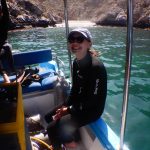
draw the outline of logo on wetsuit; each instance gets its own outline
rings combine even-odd
[[[97,94],[98,88],[99,79],[96,79],[96,82],[94,94],[95,96]]]
[[[77,72],[78,77],[82,79],[84,77],[79,74],[80,73],[78,69]]]

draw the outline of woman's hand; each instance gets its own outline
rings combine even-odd
[[[57,109],[56,113],[53,117],[53,120],[57,120],[61,118],[63,116],[67,115],[68,113],[68,107],[64,106],[60,107],[62,108]]]

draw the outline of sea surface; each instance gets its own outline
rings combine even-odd
[[[134,37],[133,44],[133,51],[131,73],[129,92],[128,112],[125,133],[125,142],[131,150],[150,150],[150,31],[139,29],[134,29],[133,35]],[[126,39],[126,28],[110,27],[93,27],[89,29],[93,36],[93,48],[101,52],[101,55],[99,59],[103,62],[106,67],[108,76],[108,90],[107,99],[106,103],[105,110],[102,116],[104,119],[117,134],[119,137],[120,133],[121,115],[123,98],[123,94],[125,69]],[[66,44],[66,37],[65,28],[41,28],[36,29],[26,30],[21,31],[9,32],[9,40],[13,48],[13,52],[17,52],[32,51],[51,48],[53,53],[53,54],[57,54],[59,58],[63,61],[65,65],[64,70],[69,77],[69,75],[68,52]]]

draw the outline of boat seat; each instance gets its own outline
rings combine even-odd
[[[28,86],[24,86],[22,87],[23,93],[28,93],[37,91],[41,91],[53,89],[55,85],[56,79],[57,81],[57,76],[50,76],[45,78],[40,82],[34,82],[32,83]]]
[[[57,74],[58,68],[56,62],[52,60],[52,58],[51,49],[47,50],[39,50],[28,52],[24,52],[16,54],[13,54],[14,62],[15,69],[20,69],[24,67],[26,68],[30,68],[29,67],[33,69],[37,68],[40,71],[36,74],[38,74],[42,80],[39,82],[32,82],[30,85],[26,86],[22,86],[23,93],[27,93],[31,92],[40,91],[51,89],[53,88],[57,79]],[[14,75],[10,76],[9,77],[11,81],[15,80],[16,76]],[[3,82],[3,78],[0,78],[0,83]]]
[[[99,118],[98,120],[88,125],[94,134],[103,145],[106,149],[115,150],[114,147],[117,148],[118,145],[119,147],[119,138],[113,131],[105,122],[102,118]]]
[[[43,79],[39,82],[33,82],[28,86],[24,86],[22,87],[23,91],[23,93],[27,93],[31,92],[40,91],[52,89],[54,88],[56,80],[57,80],[57,71],[58,69],[56,63],[54,61],[51,61],[47,62],[41,63],[35,66],[39,69],[39,72],[37,74]]]
[[[45,62],[51,61],[52,59],[51,49],[47,49],[49,50],[39,50],[27,52],[17,53],[18,54],[13,54],[14,64],[15,68],[20,68],[24,66],[30,65],[37,64]]]

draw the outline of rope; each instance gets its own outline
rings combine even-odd
[[[52,146],[47,144],[47,143],[40,139],[35,137],[30,136],[31,141],[36,141],[42,145],[43,145],[49,150],[53,150]]]

